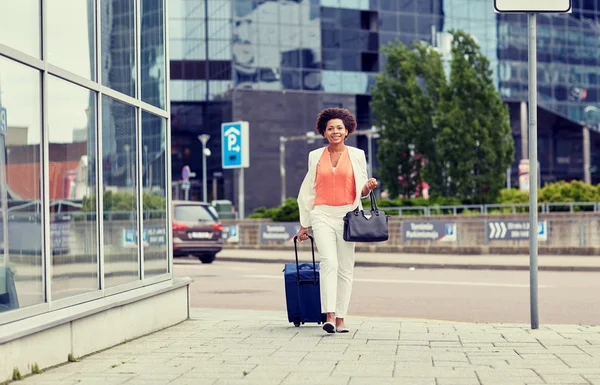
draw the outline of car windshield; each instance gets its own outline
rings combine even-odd
[[[217,217],[206,207],[198,205],[179,205],[174,207],[174,219],[178,221],[197,222],[197,221],[204,222],[213,222],[217,221]]]

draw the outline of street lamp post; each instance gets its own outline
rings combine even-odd
[[[202,144],[202,148],[203,170],[203,201],[207,203],[207,177],[206,156],[210,155],[210,153],[206,148],[206,144],[210,138],[210,135],[204,134],[198,136],[198,138]]]

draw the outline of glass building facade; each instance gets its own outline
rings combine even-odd
[[[379,49],[397,39],[408,45],[417,40],[424,41],[440,49],[446,61],[450,60],[451,30],[461,29],[473,35],[490,62],[497,87],[506,102],[527,101],[527,21],[525,15],[502,15],[494,13],[490,0],[170,0],[171,8],[170,16],[173,119],[186,121],[193,115],[202,116],[196,126],[182,125],[173,129],[173,140],[180,143],[173,151],[175,158],[185,158],[185,152],[200,152],[194,136],[202,132],[218,135],[214,128],[227,118],[243,119],[257,108],[267,108],[252,104],[252,97],[245,102],[234,95],[254,92],[254,100],[265,100],[266,92],[310,94],[320,108],[343,105],[356,113],[360,128],[369,128],[372,123],[369,92],[376,74],[385,66],[386,59]],[[542,107],[558,116],[592,128],[591,144],[592,165],[600,166],[600,141],[599,137],[600,111],[597,106],[600,96],[600,28],[600,0],[573,0],[573,13],[566,15],[540,15],[538,19],[539,102]],[[551,165],[542,170],[542,178],[547,181],[563,178],[583,178],[583,170],[554,173],[567,161],[571,167],[581,162],[569,154],[583,152],[581,134],[557,136],[555,129],[540,132],[540,157],[552,157]],[[352,97],[350,103],[329,100],[329,95]],[[367,139],[358,137],[358,146],[365,148]],[[303,126],[296,134],[312,130],[312,126]],[[222,171],[215,168],[208,176],[210,182],[213,173]],[[306,114],[315,114],[314,109],[305,109]],[[515,177],[519,157],[514,164]],[[591,180],[599,182],[598,173]],[[223,107],[224,114],[214,112]],[[264,117],[275,124],[273,117]],[[217,158],[210,163],[221,163]]]
[[[0,0],[0,205],[0,325],[34,315],[55,310],[171,279],[169,184],[170,179],[168,78],[167,65],[166,2],[162,0],[29,0],[15,2]]]

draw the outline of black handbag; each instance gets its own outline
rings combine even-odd
[[[346,214],[344,218],[344,230],[343,237],[345,241],[352,242],[382,242],[388,240],[388,215],[378,209],[374,194],[370,192],[371,209],[369,218],[366,216],[364,210],[359,210],[358,207],[354,210]]]

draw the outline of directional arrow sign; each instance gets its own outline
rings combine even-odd
[[[494,221],[488,223],[488,240],[524,240],[529,239],[529,221]],[[548,225],[546,221],[540,221],[538,225],[538,241],[548,241]]]

